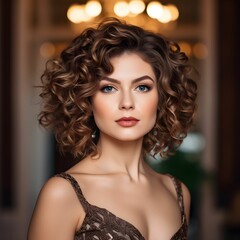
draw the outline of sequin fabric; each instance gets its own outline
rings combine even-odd
[[[130,223],[116,216],[105,208],[101,208],[91,204],[86,200],[78,183],[72,176],[66,173],[61,173],[56,175],[56,177],[61,177],[69,181],[74,189],[81,204],[85,212],[85,217],[80,229],[76,232],[74,240],[147,240],[142,235],[138,229]],[[182,224],[178,231],[176,232],[170,240],[187,240],[187,234],[188,228],[185,214],[184,210],[183,197],[181,185],[180,181],[172,176],[169,175],[173,182],[177,193],[179,205],[181,213],[182,220]],[[160,238],[155,240],[161,240]]]

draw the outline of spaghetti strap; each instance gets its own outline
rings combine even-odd
[[[89,240],[96,239],[120,239],[127,240],[131,239],[138,240],[145,240],[144,236],[141,233],[134,225],[127,221],[117,216],[113,213],[105,208],[99,207],[95,205],[91,205],[85,198],[81,189],[76,179],[69,174],[65,173],[61,173],[54,176],[56,177],[60,177],[65,179],[70,182],[86,214],[84,219],[80,228],[76,231],[74,239],[78,240],[83,239]],[[181,182],[177,179],[170,175],[176,189],[177,195],[182,215],[183,221],[181,226],[171,238],[171,240],[187,240],[187,224],[184,212],[183,198],[181,186]]]
[[[185,216],[185,211],[184,207],[183,194],[182,188],[181,181],[175,177],[171,175],[169,175],[173,182],[174,186],[176,190],[177,196],[178,201],[181,213],[181,215],[183,218],[184,220]]]
[[[78,183],[75,178],[70,175],[70,174],[63,172],[64,173],[56,174],[55,177],[60,177],[66,179],[68,181],[69,181],[73,188],[80,202],[86,213],[87,213],[90,206],[90,205],[87,200],[86,200]]]

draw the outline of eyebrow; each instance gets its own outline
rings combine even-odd
[[[138,78],[132,80],[132,83],[136,83],[146,79],[148,79],[154,82],[154,81],[150,76],[146,75],[142,76]],[[122,82],[118,80],[113,78],[108,77],[105,77],[99,81],[106,80],[114,83],[118,83]]]

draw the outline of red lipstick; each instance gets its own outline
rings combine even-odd
[[[124,127],[131,127],[135,126],[138,122],[139,120],[133,117],[123,117],[115,121],[121,126]]]

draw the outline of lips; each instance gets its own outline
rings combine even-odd
[[[122,118],[121,118],[116,121],[117,123],[118,124],[123,127],[132,127],[136,125],[139,121],[139,120],[133,117],[124,117]]]

